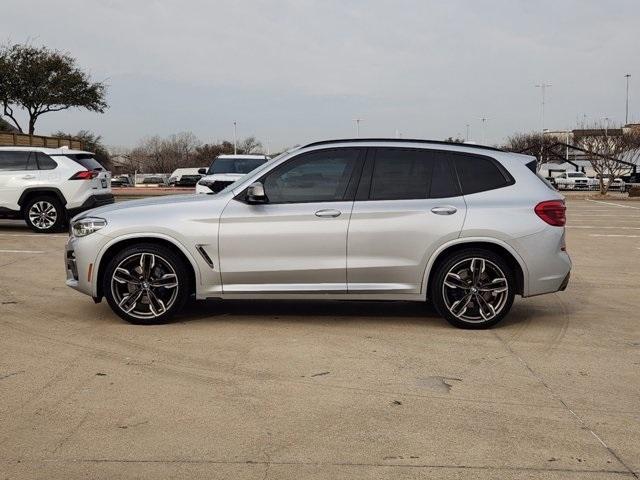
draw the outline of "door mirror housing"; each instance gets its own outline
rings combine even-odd
[[[263,184],[260,182],[254,182],[248,187],[246,197],[247,202],[251,204],[259,204],[268,202],[265,192]]]
[[[206,175],[207,173],[207,168],[201,168],[199,169],[198,170],[198,174],[202,175]]]

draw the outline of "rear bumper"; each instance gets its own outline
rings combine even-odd
[[[104,194],[93,195],[89,197],[78,207],[73,208],[68,210],[70,218],[81,212],[94,208],[114,203],[115,201],[114,195],[111,193]]]

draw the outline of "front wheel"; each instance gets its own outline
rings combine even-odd
[[[128,322],[136,324],[154,324],[165,323],[178,311],[182,308],[189,295],[189,277],[183,260],[171,250],[163,246],[151,244],[142,244],[126,247],[109,262],[102,280],[103,291],[110,306],[115,313]]]
[[[491,327],[500,321],[510,310],[514,300],[516,285],[513,272],[503,258],[493,252],[482,249],[466,249],[449,256],[437,269],[430,291],[432,301],[436,309],[449,323],[459,328],[479,329]]]

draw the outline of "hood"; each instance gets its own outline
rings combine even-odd
[[[194,194],[189,194],[185,195],[168,195],[134,200],[124,201],[100,207],[83,212],[72,219],[75,220],[86,217],[106,215],[113,212],[147,206],[172,205],[190,203],[197,203],[205,201],[211,201],[212,196],[206,196]]]
[[[226,174],[217,174],[207,175],[201,178],[200,181],[235,181],[245,176],[247,174],[224,173]]]

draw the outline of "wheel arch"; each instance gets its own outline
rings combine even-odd
[[[99,300],[103,297],[102,284],[102,278],[107,265],[112,258],[125,247],[143,243],[159,245],[168,248],[178,255],[184,262],[186,268],[190,276],[190,293],[195,293],[197,289],[197,283],[199,275],[199,270],[193,258],[186,248],[174,239],[163,235],[144,235],[142,236],[130,236],[118,238],[104,246],[96,261],[96,274],[94,282],[94,298]]]
[[[508,264],[511,267],[516,278],[517,288],[516,293],[525,296],[528,289],[528,272],[526,265],[522,259],[512,247],[505,242],[493,238],[473,237],[468,237],[457,239],[441,246],[431,257],[426,268],[423,280],[422,294],[428,297],[428,291],[438,266],[445,261],[447,257],[461,250],[469,248],[483,248],[493,252],[501,256]]]
[[[63,207],[66,206],[67,202],[62,192],[58,188],[52,187],[29,187],[24,190],[20,196],[17,202],[21,209],[25,206],[28,201],[35,197],[42,195],[52,195],[56,197],[61,203]]]

